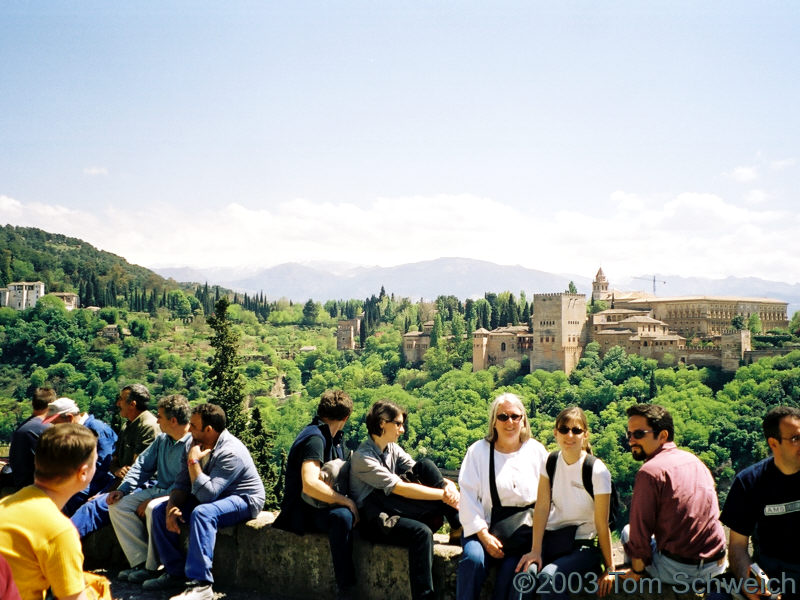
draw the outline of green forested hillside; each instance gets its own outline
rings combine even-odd
[[[614,348],[601,358],[595,344],[589,344],[577,370],[568,376],[561,372],[528,372],[527,364],[510,360],[503,366],[472,373],[470,331],[495,319],[512,322],[531,312],[528,302],[509,293],[491,294],[473,303],[446,296],[429,303],[394,297],[384,292],[364,300],[309,301],[304,305],[248,299],[248,307],[233,303],[227,313],[239,338],[240,371],[248,408],[257,408],[265,427],[274,433],[273,464],[278,465],[297,432],[311,418],[320,394],[327,388],[342,388],[355,399],[355,411],[345,430],[352,448],[367,435],[363,417],[372,402],[386,397],[409,408],[408,434],[402,443],[415,456],[428,456],[442,467],[457,469],[468,445],[486,434],[488,404],[500,391],[513,391],[528,405],[534,435],[549,447],[553,447],[553,417],[567,404],[579,404],[589,412],[595,452],[610,468],[624,497],[629,493],[637,467],[624,442],[626,408],[637,401],[653,401],[667,406],[676,418],[676,443],[697,453],[715,474],[723,495],[734,473],[765,455],[767,449],[760,431],[761,418],[768,408],[779,403],[800,405],[800,350],[779,358],[769,358],[740,369],[732,379],[712,370],[689,367],[659,368],[656,363]],[[0,307],[0,444],[9,438],[14,428],[29,412],[28,394],[35,385],[51,385],[102,419],[116,418],[114,403],[119,387],[134,382],[145,382],[156,397],[177,392],[186,394],[192,402],[208,400],[212,329],[206,323],[208,288],[198,288],[195,293],[165,292],[163,305],[136,310],[126,306],[67,312],[58,298],[44,297],[35,308],[20,312]],[[406,364],[402,356],[401,334],[429,319],[435,320],[432,346],[420,364]],[[335,320],[359,313],[363,315],[362,351],[337,351],[335,341]],[[115,325],[124,335],[119,339],[109,335],[108,325]],[[36,269],[28,279],[45,279]]]
[[[81,299],[96,300],[95,302],[84,302],[83,306],[114,304],[116,295],[126,293],[130,289],[168,289],[167,281],[146,268],[130,264],[124,259],[111,253],[99,250],[79,239],[46,232],[39,229],[6,225],[0,229],[0,287],[14,281],[43,280],[48,292],[64,291],[78,293],[82,290]],[[177,287],[173,282],[172,289]]]

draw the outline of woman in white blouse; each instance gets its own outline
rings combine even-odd
[[[471,445],[461,465],[459,480],[461,499],[459,515],[463,530],[463,552],[458,568],[456,600],[474,600],[478,598],[490,564],[497,563],[499,568],[492,598],[505,600],[511,591],[514,568],[519,560],[519,555],[509,555],[504,548],[503,542],[491,533],[492,496],[490,489],[490,448],[494,448],[495,481],[499,499],[503,507],[526,507],[536,502],[538,482],[547,454],[541,443],[532,439],[526,413],[521,401],[516,395],[508,393],[497,396],[490,408],[488,433],[485,438]]]

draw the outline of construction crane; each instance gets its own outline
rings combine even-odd
[[[667,282],[662,280],[657,280],[656,274],[651,277],[633,277],[633,279],[638,279],[643,280],[652,281],[653,291],[653,295],[656,296],[656,285],[659,284],[666,285]]]

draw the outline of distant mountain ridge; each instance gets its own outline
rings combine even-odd
[[[500,265],[486,261],[462,258],[441,258],[432,260],[387,267],[359,267],[344,268],[338,264],[330,272],[322,262],[314,264],[286,263],[255,272],[243,277],[225,277],[226,269],[155,269],[163,276],[185,282],[188,275],[192,281],[214,283],[249,293],[264,292],[267,297],[274,299],[285,297],[295,301],[364,298],[377,293],[383,285],[387,292],[416,299],[420,298],[433,299],[440,295],[453,295],[461,299],[481,297],[488,291],[496,292],[508,290],[516,294],[523,289],[531,300],[533,293],[547,293],[565,291],[572,280],[580,293],[591,294],[593,273],[590,277],[566,274],[556,274],[515,265]],[[800,308],[800,285],[770,281],[752,277],[715,279],[656,274],[658,296],[684,296],[689,295],[767,297],[786,301],[789,305],[789,317]],[[652,284],[645,279],[628,277],[609,281],[611,287],[623,290],[639,290],[652,292]]]
[[[530,294],[535,291],[564,291],[572,280],[580,288],[591,290],[591,280],[584,277],[554,274],[518,266],[499,265],[487,261],[459,258],[440,258],[433,260],[388,267],[373,267],[355,266],[346,270],[339,268],[337,275],[324,268],[297,263],[286,263],[262,270],[243,278],[217,279],[213,282],[251,293],[263,291],[269,298],[285,297],[296,301],[367,297],[378,292],[382,285],[389,293],[412,298],[433,299],[440,295],[453,295],[463,299],[471,297],[483,297],[484,292],[509,290],[517,294],[521,289]],[[183,275],[197,275],[199,270],[155,269],[162,275],[181,281]],[[202,272],[219,277],[220,270]]]
[[[462,258],[443,258],[388,267],[367,266],[327,261],[304,263],[286,263],[265,269],[229,268],[148,268],[128,263],[124,258],[95,248],[82,240],[33,228],[6,225],[0,228],[0,252],[13,266],[9,273],[0,273],[0,280],[40,279],[46,283],[47,291],[79,291],[80,286],[95,276],[103,288],[113,281],[119,291],[130,283],[146,289],[174,289],[178,287],[191,290],[190,283],[216,285],[241,292],[256,293],[263,291],[266,297],[273,300],[285,297],[294,301],[365,298],[378,293],[382,285],[388,293],[415,299],[434,299],[440,295],[452,295],[462,299],[483,297],[485,292],[512,291],[516,296],[522,289],[531,300],[534,293],[550,293],[564,291],[572,280],[580,293],[590,295],[593,275],[556,274],[515,265],[500,265],[486,261]],[[691,295],[765,297],[783,300],[789,304],[789,317],[800,308],[800,285],[765,280],[755,277],[715,279],[655,274],[658,297]],[[646,277],[610,279],[610,286],[614,289],[652,291],[652,275]]]

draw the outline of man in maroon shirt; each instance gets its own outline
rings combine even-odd
[[[628,409],[628,425],[627,436],[634,459],[645,462],[635,477],[628,535],[623,531],[622,540],[631,562],[631,569],[623,576],[638,579],[646,575],[670,584],[685,585],[698,578],[705,580],[723,572],[727,564],[724,532],[719,519],[719,507],[713,478],[708,468],[693,454],[677,448],[674,442],[674,425],[670,413],[662,407],[654,404],[639,404]]]

